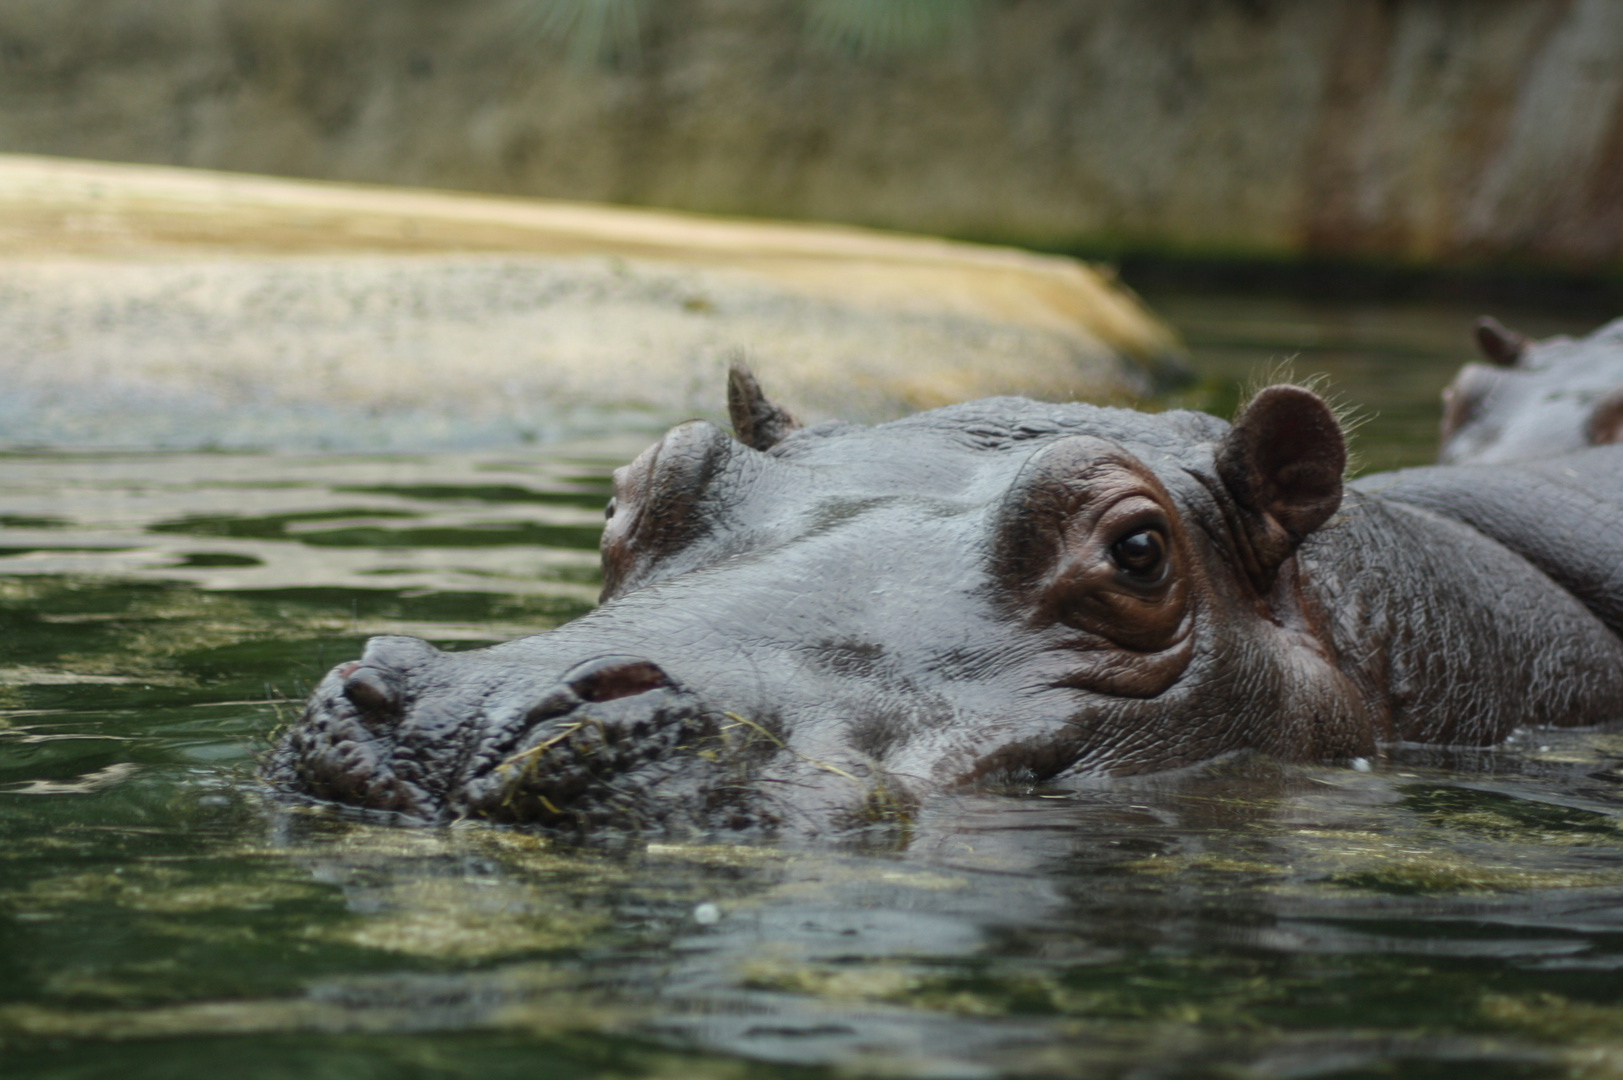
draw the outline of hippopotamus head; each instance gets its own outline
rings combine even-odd
[[[432,821],[471,817],[558,827],[751,825],[820,828],[901,814],[926,792],[1168,770],[1250,747],[1294,758],[1349,757],[1372,749],[1370,726],[1314,628],[1321,617],[1295,586],[1293,552],[1338,509],[1346,450],[1333,414],[1313,393],[1287,385],[1261,391],[1232,426],[1214,417],[991,398],[868,427],[836,423],[800,428],[735,369],[730,399],[734,435],[701,420],[680,425],[617,473],[602,544],[602,606],[560,629],[492,648],[447,653],[413,638],[381,637],[326,677],[267,765],[270,779],[285,790]]]
[[[1476,341],[1487,363],[1466,363],[1444,391],[1439,461],[1445,463],[1499,463],[1537,459],[1623,441],[1623,319],[1616,320],[1579,341],[1563,336],[1536,341],[1483,317],[1476,326]]]

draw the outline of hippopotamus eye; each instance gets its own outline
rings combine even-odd
[[[1110,557],[1117,567],[1136,578],[1152,578],[1158,576],[1165,563],[1167,546],[1163,534],[1157,529],[1144,527],[1116,541],[1110,548]]]

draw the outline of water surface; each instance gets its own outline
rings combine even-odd
[[[1365,771],[1249,761],[1093,792],[1011,791],[934,799],[907,828],[788,845],[620,836],[583,849],[497,828],[395,829],[268,800],[254,780],[255,760],[318,677],[375,633],[415,633],[448,648],[469,648],[546,628],[588,609],[596,589],[595,546],[609,470],[636,451],[640,437],[609,432],[597,442],[426,457],[15,452],[0,460],[0,1077],[756,1077],[840,1076],[1602,1077],[1623,1072],[1623,733],[1527,730],[1493,751],[1395,752]],[[1365,419],[1358,445],[1366,469],[1425,462],[1433,451],[1437,392],[1464,356],[1468,311],[1152,296],[1182,328],[1208,378],[1181,402],[1231,409],[1239,383],[1292,357],[1298,377],[1324,373]],[[1527,331],[1588,330],[1590,321],[1523,318]]]

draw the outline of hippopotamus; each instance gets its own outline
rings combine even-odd
[[[1213,416],[998,398],[953,405],[870,427],[834,422],[801,427],[740,368],[730,383],[731,433],[703,420],[679,425],[616,474],[602,541],[602,604],[553,631],[487,648],[448,653],[409,636],[373,637],[361,657],[332,669],[266,762],[267,778],[281,791],[427,822],[479,819],[556,830],[837,830],[908,819],[923,801],[944,793],[1107,784],[1245,753],[1345,765],[1397,743],[1492,745],[1520,724],[1595,725],[1623,713],[1623,446],[1514,466],[1427,467],[1344,482],[1346,446],[1334,412],[1310,390],[1283,384],[1259,391],[1230,424]]]
[[[1444,391],[1439,461],[1443,463],[1489,463],[1527,460],[1565,454],[1587,446],[1609,445],[1623,440],[1623,319],[1613,321],[1578,341],[1562,335],[1538,342],[1485,317],[1477,322],[1475,333],[1478,346],[1487,363],[1467,363]]]

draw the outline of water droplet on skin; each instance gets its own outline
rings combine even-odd
[[[713,925],[720,921],[722,913],[717,905],[706,901],[696,906],[693,911],[693,919],[700,925]]]
[[[1351,760],[1350,767],[1355,771],[1363,773],[1367,773],[1372,771],[1371,763],[1365,758],[1359,757]]]

